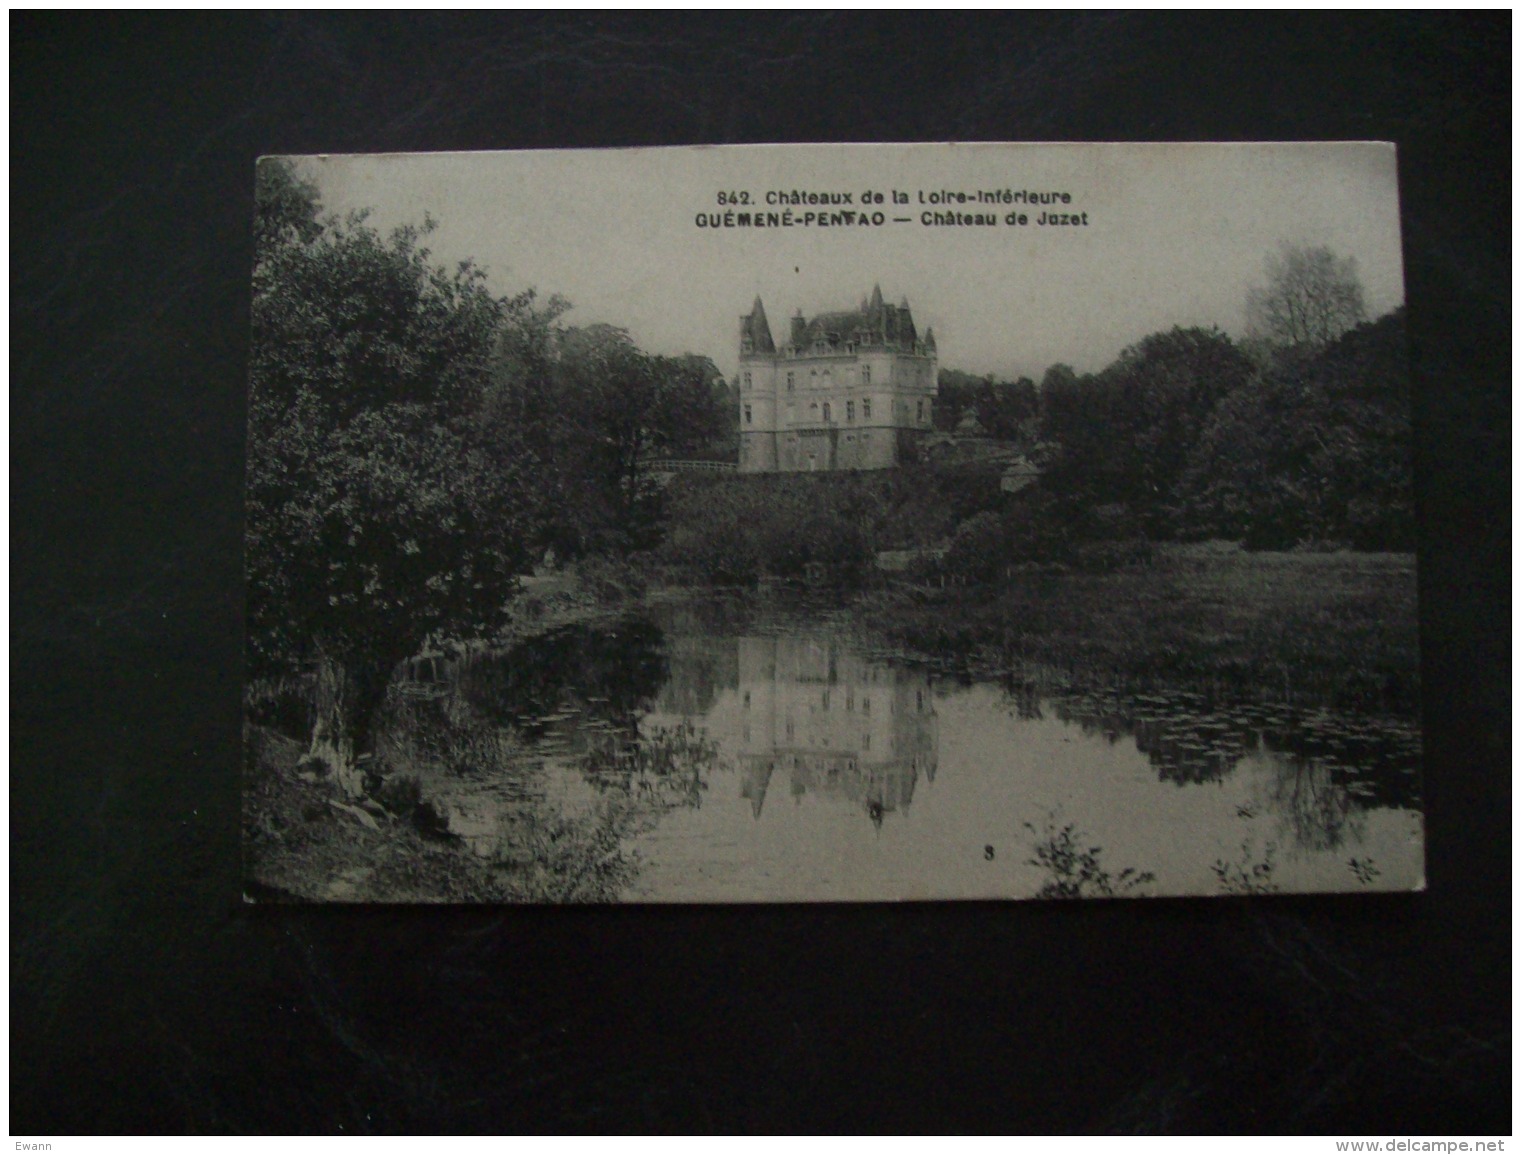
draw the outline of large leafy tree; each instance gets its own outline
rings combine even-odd
[[[1051,478],[1056,487],[1100,503],[1123,503],[1133,508],[1147,530],[1159,531],[1190,453],[1220,399],[1247,382],[1253,370],[1250,360],[1219,330],[1176,328],[1149,336],[1123,351],[1117,360],[1099,374],[1079,378],[1065,373],[1058,381],[1047,380],[1045,400],[1046,435],[1061,444],[1061,459]]]
[[[1411,548],[1414,528],[1410,454],[1410,428],[1403,310],[1354,328],[1317,354],[1301,359],[1284,359],[1223,399],[1195,447],[1182,483],[1182,525],[1186,533],[1234,538],[1265,548],[1285,548],[1307,539],[1342,541],[1366,549]]]
[[[1039,393],[1033,380],[1024,376],[1013,382],[997,380],[990,374],[981,377],[955,370],[943,369],[939,372],[934,414],[936,428],[945,431],[956,430],[968,410],[975,414],[979,426],[986,435],[1003,440],[1028,439],[1034,432],[1034,423],[1039,411]]]
[[[396,664],[432,638],[463,637],[499,626],[515,576],[525,568],[534,505],[524,449],[504,433],[512,423],[489,419],[499,400],[491,368],[512,304],[491,297],[480,271],[465,262],[450,271],[435,266],[414,228],[382,236],[359,216],[319,222],[315,192],[280,161],[260,165],[254,282],[247,537],[251,655],[257,669],[298,665],[317,671],[312,752],[328,761],[347,787],[357,787],[356,760],[371,744],[371,723]]]
[[[631,550],[653,545],[660,531],[662,492],[645,467],[652,458],[700,451],[729,433],[729,417],[714,386],[718,371],[705,356],[659,357],[640,350],[625,329],[603,324],[552,330],[547,341],[543,374],[514,373],[515,387],[529,394],[521,407],[532,438],[544,458],[546,480],[556,494],[553,521],[546,523],[547,543],[562,556]]]

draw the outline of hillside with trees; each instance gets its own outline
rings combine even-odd
[[[702,447],[723,436],[727,419],[706,357],[653,357],[614,326],[565,327],[566,301],[527,290],[506,298],[492,295],[483,272],[468,261],[443,269],[423,245],[432,223],[381,234],[361,214],[324,218],[317,190],[283,161],[266,161],[259,166],[256,201],[246,539],[250,663],[255,678],[299,672],[311,685],[309,755],[354,795],[361,790],[361,766],[373,752],[373,722],[398,663],[427,646],[491,637],[506,624],[518,581],[550,549],[561,556],[626,552],[656,539],[663,499],[642,468],[649,456]]]
[[[1103,564],[1140,555],[1139,543],[1223,539],[1254,549],[1329,548],[1409,550],[1414,538],[1409,402],[1403,308],[1367,322],[1355,262],[1324,249],[1284,247],[1267,259],[1265,284],[1247,293],[1248,333],[1238,342],[1219,329],[1179,328],[1146,336],[1097,373],[1078,374],[1065,364],[1049,367],[1042,379],[1035,433],[1044,455],[1041,485],[956,528],[945,564],[959,576],[979,580],[1020,562],[1101,559]],[[944,374],[954,403],[995,387],[964,375]]]

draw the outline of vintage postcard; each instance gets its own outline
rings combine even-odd
[[[1414,515],[1396,152],[1387,143],[767,146],[553,152],[263,158],[257,166],[247,512],[248,670],[243,820],[245,895],[251,901],[467,903],[875,901],[1403,891],[1424,887]]]

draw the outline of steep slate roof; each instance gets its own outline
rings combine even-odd
[[[905,297],[899,307],[885,305],[879,285],[874,287],[871,297],[862,301],[861,307],[856,310],[821,313],[810,320],[804,329],[800,344],[810,344],[834,332],[841,341],[853,341],[859,332],[867,333],[871,342],[903,342],[911,345],[917,341],[917,332]]]
[[[775,347],[761,299],[758,295],[754,301],[750,314],[741,318],[741,339],[748,337],[752,344],[752,350],[756,353],[775,353]]]
[[[832,335],[840,342],[855,342],[863,335],[866,344],[903,345],[911,351],[919,339],[906,296],[897,307],[885,304],[879,285],[874,287],[871,296],[863,299],[859,309],[821,313],[807,321],[799,314],[790,319],[789,342],[803,349]],[[757,295],[750,313],[740,317],[742,351],[747,340],[750,344],[744,355],[776,353],[776,349],[761,299]],[[926,335],[926,346],[934,348],[933,333],[931,329]]]

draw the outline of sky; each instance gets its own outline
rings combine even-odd
[[[530,287],[571,301],[566,324],[618,324],[649,352],[708,354],[726,374],[736,370],[738,319],[760,295],[778,341],[791,314],[852,309],[877,284],[891,303],[907,296],[919,331],[934,326],[941,368],[1037,378],[1054,362],[1093,372],[1147,334],[1177,326],[1215,326],[1240,336],[1248,288],[1266,283],[1266,258],[1284,244],[1323,245],[1356,261],[1371,319],[1404,302],[1395,148],[1377,143],[1294,144],[788,145],[609,150],[302,157],[296,166],[317,183],[326,212],[368,209],[377,228],[436,220],[426,244],[441,263],[473,259],[502,296]],[[698,227],[698,214],[724,213],[718,194],[747,194],[751,202],[731,211],[883,213],[882,226]],[[942,192],[1066,193],[1068,203],[929,203]],[[790,192],[850,195],[847,206],[768,205],[768,197]],[[923,213],[995,214],[996,226],[926,225]],[[1038,225],[1040,213],[1082,217],[1086,224]],[[1023,226],[1005,223],[1009,212],[1026,214]]]

